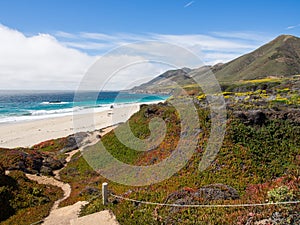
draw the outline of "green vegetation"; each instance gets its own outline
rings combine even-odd
[[[177,190],[187,188],[194,190],[207,184],[222,183],[232,186],[239,191],[241,199],[228,201],[199,202],[199,204],[225,204],[256,203],[265,202],[269,197],[269,193],[274,185],[288,185],[298,200],[300,196],[298,185],[299,170],[295,169],[299,166],[299,162],[294,160],[299,156],[300,132],[299,126],[287,121],[271,121],[262,126],[246,125],[233,118],[228,125],[228,129],[224,144],[215,161],[204,173],[198,173],[197,169],[207,138],[208,128],[203,125],[204,131],[201,135],[202,140],[196,153],[188,165],[168,180],[148,187],[137,188],[131,187],[120,187],[116,184],[110,182],[110,190],[120,195],[139,200],[157,202],[165,202],[168,196]],[[156,207],[124,201],[115,201],[112,197],[109,207],[116,215],[121,224],[150,224],[173,223],[177,220],[179,224],[235,224],[246,219],[249,212],[257,212],[257,219],[271,215],[269,211],[283,210],[278,207],[262,207],[247,209],[186,209],[176,209],[169,207]],[[156,153],[149,152],[139,155],[140,161],[144,164],[151,161],[153,155],[158,156],[157,152],[164,151],[165,143],[169,142],[169,139],[165,139],[161,146],[154,150]],[[103,207],[100,198],[95,200],[82,211],[82,215],[92,213],[108,207]],[[132,117],[130,121],[139,121],[136,127],[145,126],[145,121],[136,119],[143,115],[138,113]],[[112,133],[104,137],[103,141],[118,142],[116,137]],[[126,161],[127,155],[118,153],[117,156],[121,161],[123,156]],[[299,210],[299,206],[293,206],[293,210]],[[167,156],[163,155],[158,161]],[[203,110],[202,115],[207,115]]]
[[[189,83],[185,87],[189,94],[193,96],[199,117],[199,142],[193,156],[186,165],[169,179],[156,184],[143,187],[134,187],[122,185],[109,181],[93,170],[80,153],[75,154],[69,163],[60,173],[62,181],[70,183],[72,190],[71,196],[62,202],[60,206],[70,205],[80,200],[87,200],[91,202],[81,210],[81,215],[85,215],[105,209],[111,209],[121,224],[245,224],[249,221],[257,221],[270,218],[275,214],[279,214],[283,218],[281,224],[297,224],[299,220],[300,204],[285,206],[276,205],[268,206],[225,208],[178,208],[166,206],[157,206],[141,204],[123,200],[110,196],[108,205],[103,207],[100,190],[102,182],[109,182],[109,191],[117,195],[137,200],[163,203],[190,204],[240,204],[274,202],[296,200],[300,200],[300,133],[299,108],[300,98],[298,85],[300,77],[296,76],[291,78],[277,79],[269,78],[258,81],[246,81],[236,82],[230,86],[223,87],[223,93],[228,109],[228,119],[225,138],[222,146],[213,163],[203,172],[198,172],[198,166],[206,147],[210,134],[210,112],[206,102],[206,95]],[[133,134],[140,139],[147,139],[150,135],[149,122],[157,116],[166,122],[166,134],[163,141],[156,147],[146,152],[140,152],[131,149],[120,142],[114,131],[110,132],[101,139],[108,152],[121,161],[129,164],[142,166],[155,164],[167,158],[177,146],[181,130],[180,117],[169,99],[166,103],[148,106],[144,104],[139,111],[133,115],[127,123],[120,125],[117,129],[123,135],[122,130],[125,126],[129,125]],[[18,174],[21,178],[11,178],[19,184],[18,189],[14,189],[14,183],[1,187],[0,192],[4,196],[10,196],[8,201],[12,210],[9,215],[15,214],[3,223],[12,224],[20,218],[29,212],[34,221],[46,216],[53,200],[58,197],[57,193],[47,192],[44,186],[38,185],[25,179],[23,173],[17,172],[14,176]],[[43,154],[50,155],[54,157],[65,157],[60,151],[66,144],[66,139],[58,139],[38,145],[31,149],[3,150],[0,159],[5,167],[17,163],[20,155],[16,153],[24,152],[36,155]],[[209,187],[213,184],[223,184],[222,193],[231,194],[223,186],[228,185],[237,191],[239,198],[215,198],[217,194]],[[212,191],[211,198],[195,196],[201,188]]]
[[[62,196],[62,190],[56,187],[50,186],[41,185],[29,180],[24,174],[23,172],[18,171],[14,171],[7,175],[2,174],[0,177],[0,197],[1,201],[0,212],[0,221],[6,220],[0,224],[6,225],[11,224],[27,225],[40,220],[44,218],[48,215],[51,208],[55,200]]]
[[[225,82],[231,81],[246,80],[263,79],[267,76],[277,76],[277,77],[290,75],[294,75],[299,74],[299,62],[295,56],[300,52],[300,39],[296,37],[287,35],[281,35],[272,41],[266,44],[254,51],[250,53],[244,55],[234,60],[223,65],[219,68],[213,69],[213,71],[220,80]]]
[[[60,207],[76,203],[78,201],[84,200],[88,200],[95,195],[99,195],[99,175],[91,168],[80,154],[81,153],[76,153],[66,167],[60,172],[61,180],[70,184],[72,189],[72,192],[69,198],[60,204]]]
[[[22,224],[27,225],[40,220],[44,218],[48,215],[53,204],[56,200],[62,197],[63,193],[59,187],[42,185],[28,179],[23,171],[27,171],[29,173],[38,173],[42,163],[42,159],[45,158],[52,159],[50,166],[56,166],[60,164],[59,159],[65,158],[65,155],[58,151],[66,145],[66,139],[64,138],[43,142],[31,148],[0,149],[0,197],[1,201],[0,212],[0,218],[1,224]],[[5,176],[5,170],[11,169],[9,174]]]
[[[300,97],[298,85],[300,81],[298,76],[293,76],[295,77],[281,79],[277,78],[267,78],[258,80],[248,80],[237,82],[229,86],[224,84],[222,94],[227,103],[227,105],[231,107],[236,110],[248,109],[269,109],[279,107],[283,109],[289,107],[295,108],[299,108],[300,104]],[[206,106],[206,95],[202,92],[198,93],[195,98],[200,102],[202,106]]]
[[[268,191],[267,195],[271,202],[279,202],[290,201],[294,200],[295,196],[292,189],[291,191],[288,186],[280,186],[280,187],[272,189],[273,190]]]
[[[249,121],[242,121],[234,116],[234,111],[229,110],[230,117],[224,142],[221,149],[213,163],[206,171],[199,173],[197,169],[208,139],[210,126],[209,119],[209,112],[201,107],[206,96],[200,93],[196,99],[200,102],[198,110],[200,119],[202,132],[199,134],[200,140],[194,156],[185,167],[169,179],[158,184],[138,188],[134,187],[126,187],[110,182],[109,187],[112,192],[125,197],[143,201],[175,203],[168,201],[169,196],[180,190],[187,190],[191,193],[206,185],[220,183],[229,185],[238,191],[241,199],[233,200],[218,200],[208,201],[204,199],[199,199],[193,204],[229,204],[260,203],[271,201],[299,199],[300,195],[299,187],[300,145],[300,124],[290,119],[280,119],[275,116],[265,120],[261,123],[255,124]],[[100,197],[94,200],[82,210],[82,215],[109,208],[116,214],[118,221],[122,224],[245,224],[250,218],[254,221],[272,217],[272,213],[277,212],[289,221],[296,221],[300,210],[299,205],[289,205],[289,207],[273,206],[264,206],[245,208],[179,208],[145,205],[125,201],[111,197],[110,203],[106,208],[102,205]],[[242,82],[239,87],[236,83],[230,91],[223,92],[228,105],[237,109],[260,109],[268,110],[276,105],[272,98],[278,94],[288,99],[297,98],[298,94],[293,83],[287,89],[286,85],[290,82],[289,78],[282,80],[276,79],[276,85],[272,79],[259,82],[249,82],[254,90],[244,89],[247,82]],[[180,128],[171,106],[166,105],[155,106],[153,117],[164,115],[164,119],[169,118],[167,122],[173,124],[168,131],[175,135],[166,136],[164,140],[157,148],[147,152],[139,153],[122,147],[113,132],[103,137],[103,141],[110,153],[122,161],[138,165],[147,165],[158,162],[167,157],[174,148]],[[133,132],[137,137],[142,138],[149,132],[147,128],[149,117],[145,117],[145,111],[153,109],[145,106],[129,120]],[[277,102],[284,112],[288,103],[297,109],[298,105],[285,102]],[[270,89],[260,89],[261,82],[271,82]],[[243,101],[235,101],[237,97],[243,97]],[[101,176],[98,180],[102,182]],[[238,92],[234,91],[238,88]]]

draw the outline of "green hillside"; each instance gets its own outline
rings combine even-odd
[[[81,210],[81,215],[85,215],[106,209],[112,210],[120,224],[209,224],[213,225],[226,224],[259,224],[263,219],[271,224],[300,224],[300,204],[255,206],[247,207],[193,208],[141,204],[119,199],[110,195],[108,206],[103,206],[101,196],[101,183],[109,182],[109,192],[123,197],[143,201],[184,205],[220,205],[248,204],[289,201],[298,201],[300,197],[300,110],[299,75],[287,78],[251,80],[239,82],[227,87],[227,91],[222,93],[226,101],[228,118],[224,142],[213,163],[202,173],[197,169],[210,136],[211,120],[205,94],[196,90],[192,91],[192,85],[189,90],[193,95],[199,118],[199,141],[192,157],[184,167],[168,179],[156,184],[140,187],[122,185],[106,179],[92,169],[79,151],[60,173],[61,180],[70,184],[73,190],[69,198],[62,202],[60,206],[70,205],[83,200],[91,202]],[[1,211],[6,213],[8,203],[12,209],[2,219],[2,224],[20,224],[20,218],[28,223],[46,216],[56,195],[24,177],[24,173],[28,170],[34,173],[32,166],[40,157],[58,159],[64,158],[64,153],[60,150],[65,148],[69,137],[45,142],[30,149],[1,149],[0,164],[3,165],[0,187],[1,200],[5,199],[7,204],[2,206]],[[152,118],[159,117],[165,121],[167,132],[162,142],[156,147],[145,152],[135,151],[120,142],[114,130],[102,137],[102,142],[111,154],[124,163],[141,166],[156,164],[169,157],[176,147],[181,133],[181,125],[179,115],[169,101],[155,105],[143,105],[140,110],[131,117],[127,123],[136,137],[144,140],[150,135],[149,122]],[[4,176],[4,169],[10,168],[21,170]],[[27,166],[25,171],[18,167],[23,160]],[[122,129],[127,124],[120,124],[117,129]],[[36,207],[44,211],[35,211]],[[41,190],[36,194],[36,187]],[[25,162],[23,155],[28,156]],[[94,149],[97,145],[88,148]]]
[[[192,78],[199,77],[209,71],[213,72],[221,85],[243,80],[248,80],[259,79],[273,76],[276,77],[283,77],[300,74],[300,38],[289,35],[281,35],[272,41],[262,46],[256,50],[224,64],[219,64],[212,66],[204,66],[193,70],[187,69],[170,70],[148,82],[132,89],[133,92],[144,92],[153,93],[157,92],[166,93],[172,93],[176,86],[176,84],[184,87],[189,86],[195,83]]]
[[[204,96],[201,92],[195,99],[199,115],[201,132],[199,136],[200,140],[194,155],[187,165],[169,179],[146,187],[130,187],[109,182],[111,192],[124,197],[137,200],[173,204],[191,205],[200,204],[238,204],[276,202],[280,201],[299,200],[300,194],[299,171],[300,161],[300,141],[299,137],[300,131],[300,97],[298,87],[299,77],[296,76],[292,78],[280,79],[248,80],[227,88],[232,91],[224,92],[228,111],[228,120],[225,138],[221,149],[213,163],[203,173],[197,170],[210,133],[210,117]],[[194,208],[146,205],[110,197],[110,202],[108,206],[103,206],[101,199],[97,199],[83,209],[82,215],[109,208],[116,214],[118,221],[122,224],[243,224],[252,224],[263,219],[281,224],[299,224],[300,220],[299,214],[300,210],[299,205],[277,206],[266,206],[227,208]],[[157,116],[165,119],[168,133],[162,143],[156,148],[146,152],[138,152],[123,145],[112,132],[104,136],[102,140],[108,151],[120,161],[136,165],[151,165],[159,162],[169,156],[176,146],[180,135],[180,124],[176,111],[170,103],[151,106],[144,105],[128,122],[135,136],[144,140],[149,134],[148,124],[150,119]],[[220,191],[225,195],[220,198]],[[106,180],[100,177],[101,182]],[[265,86],[265,90],[259,89]],[[278,216],[277,220],[274,215]],[[122,125],[117,129],[121,129]]]
[[[300,73],[300,38],[294,36],[288,35],[282,35],[267,44],[248,54],[242,56],[217,68],[213,68],[212,70],[220,81],[234,81],[250,79],[254,79],[261,78],[269,76],[284,76],[295,75]]]

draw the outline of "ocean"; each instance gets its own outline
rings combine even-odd
[[[74,112],[81,111],[87,109],[94,108],[98,111],[103,111],[108,109],[112,106],[120,106],[124,104],[157,102],[166,100],[169,96],[162,95],[140,94],[135,94],[123,92],[101,92],[100,94],[93,92],[88,92],[80,93],[80,98],[74,101],[75,92],[60,91],[62,92],[56,91],[4,91],[0,90],[0,123],[11,123],[21,121],[25,121],[70,115]],[[94,96],[97,96],[96,102]]]

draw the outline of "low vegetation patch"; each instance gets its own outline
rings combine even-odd
[[[187,85],[186,89],[191,96],[195,96],[194,100],[198,113],[200,126],[198,136],[199,140],[193,156],[183,168],[167,180],[144,187],[134,187],[122,185],[109,181],[93,170],[80,153],[75,154],[60,174],[62,181],[69,183],[72,188],[71,196],[59,205],[61,206],[73,204],[80,200],[91,201],[81,211],[81,216],[111,208],[120,224],[243,224],[251,224],[263,220],[267,221],[271,224],[299,224],[300,204],[282,205],[267,205],[263,206],[211,208],[150,205],[124,200],[109,195],[109,202],[108,206],[103,206],[101,196],[101,185],[104,181],[109,183],[109,192],[122,197],[141,201],[185,205],[224,205],[267,203],[273,202],[294,201],[300,199],[300,130],[299,91],[297,84],[299,77],[294,77],[290,79],[275,79],[271,78],[253,81],[245,81],[226,87],[223,93],[227,106],[228,118],[225,138],[222,146],[212,164],[204,172],[199,172],[198,167],[210,136],[211,121],[210,111],[206,101],[207,96],[192,85]],[[114,131],[107,134],[101,140],[109,153],[124,163],[141,166],[156,164],[167,158],[174,150],[179,140],[181,129],[180,117],[169,99],[166,103],[155,105],[143,105],[138,113],[133,115],[127,123],[119,125],[120,132],[126,126],[130,127],[133,134],[140,139],[147,139],[150,135],[149,122],[156,117],[163,119],[166,125],[166,135],[161,143],[145,152],[136,151],[122,144]],[[50,206],[60,193],[54,188],[38,185],[25,179],[24,174],[20,172],[12,173],[9,185],[3,185],[0,193],[4,196],[10,196],[8,203],[10,207],[3,211],[8,219],[3,224],[12,224],[21,216],[32,215],[35,221],[47,215]],[[63,157],[64,152],[76,147],[65,143],[73,143],[72,138],[43,143],[31,149],[2,150],[6,153],[0,156],[3,163],[6,159],[4,155],[12,154],[17,156],[10,158],[12,163],[19,162],[20,152],[42,154],[48,154],[55,158]]]
[[[52,186],[47,186],[38,184],[28,179],[23,172],[19,171],[13,171],[8,175],[0,174],[0,197],[1,201],[0,210],[0,218],[1,224],[5,225],[12,224],[22,224],[27,225],[33,223],[42,219],[46,217],[49,213],[54,201],[62,196],[62,190],[56,187]]]

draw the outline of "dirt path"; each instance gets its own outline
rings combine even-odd
[[[83,146],[80,148],[67,153],[66,154],[68,155],[65,160],[67,164],[77,152],[82,151],[87,147],[93,145],[94,145],[99,141],[99,137],[97,136],[101,135],[102,136],[114,129],[117,126],[112,126],[104,129],[100,132],[101,131],[95,131],[90,134],[83,142]],[[60,180],[60,173],[64,168],[64,167],[59,170],[54,171],[54,178],[58,180]]]
[[[62,198],[56,201],[53,206],[50,212],[49,216],[44,219],[44,225],[69,225],[72,220],[72,224],[77,224],[78,215],[82,206],[83,206],[89,203],[86,201],[80,201],[72,205],[60,208],[58,208],[59,204],[70,196],[72,190],[70,185],[61,181],[59,174],[62,169],[58,170],[54,172],[55,177],[40,176],[29,174],[25,174],[28,178],[35,181],[40,184],[49,185],[53,185],[58,187],[62,189],[64,193]],[[99,140],[98,135],[104,135],[116,127],[109,127],[105,129],[101,132],[97,131],[93,132],[88,136],[84,142],[83,146],[79,149],[69,152],[67,157],[65,166],[77,152],[81,151],[88,146],[96,144]],[[95,224],[99,219],[104,222],[108,225],[113,225],[118,224],[113,214],[102,211],[104,212],[100,215],[97,214],[94,220]],[[88,217],[90,221],[92,217]],[[81,223],[82,225],[82,219],[80,219]],[[108,222],[112,220],[114,222]]]
[[[86,201],[80,201],[72,205],[60,208],[55,209],[51,211],[51,212],[47,218],[45,218],[43,225],[70,225],[70,221],[72,220],[76,220],[81,209],[81,207],[89,203]]]
[[[70,196],[71,192],[71,188],[69,184],[65,183],[62,182],[52,177],[43,176],[39,176],[30,174],[26,174],[27,177],[31,180],[35,181],[40,184],[49,185],[53,185],[58,187],[62,189],[64,193],[62,198],[56,201],[53,206],[50,213],[51,215],[51,212],[57,209],[59,204]]]
[[[74,150],[70,152],[66,153],[67,154],[68,154],[67,158],[65,159],[66,161],[66,165],[69,161],[70,163],[71,158],[78,152],[81,150],[78,149],[76,150]],[[54,176],[54,177],[56,180],[60,180],[60,174],[61,170],[65,169],[64,168],[64,167],[60,169],[53,172]]]

